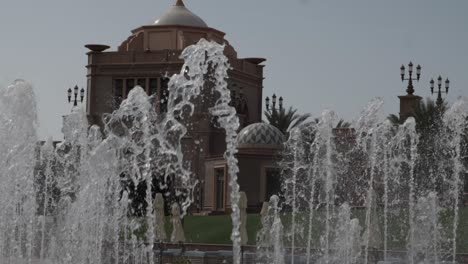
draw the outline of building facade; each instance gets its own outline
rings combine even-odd
[[[136,85],[141,86],[148,94],[154,96],[156,110],[159,114],[167,111],[167,101],[169,77],[180,72],[184,62],[178,57],[187,46],[197,43],[202,38],[225,44],[225,54],[228,58],[231,66],[228,83],[242,128],[261,121],[262,117],[263,64],[264,58],[239,58],[236,51],[225,38],[225,33],[209,26],[199,17],[186,8],[182,0],[177,0],[175,4],[165,12],[151,25],[145,25],[133,30],[131,35],[114,51],[108,51],[109,47],[105,45],[85,45],[88,49],[87,80],[87,114],[91,124],[103,125],[102,120],[104,114],[113,112]],[[225,150],[224,133],[213,124],[207,108],[199,100],[195,105],[194,113],[190,120],[190,129],[183,142],[184,156],[190,163],[191,169],[200,182],[196,204],[197,209],[201,211],[218,211],[225,212],[229,210],[228,183],[223,155]],[[258,207],[265,197],[257,196],[260,189],[259,182],[241,179],[241,190],[249,188],[255,183],[258,188],[246,193],[253,207]],[[279,146],[269,148],[267,155],[261,151],[250,151],[248,155],[253,155],[260,160],[267,160],[266,165],[272,168],[271,158]],[[241,174],[247,171],[261,173],[257,163],[252,164],[244,160],[242,150],[239,154],[241,169]],[[257,178],[261,175],[251,175],[250,178]]]

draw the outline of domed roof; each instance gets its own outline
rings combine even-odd
[[[203,27],[205,28],[209,26],[199,17],[186,8],[182,0],[177,0],[176,4],[168,9],[161,17],[154,22],[154,25],[180,25],[184,26]]]
[[[283,135],[280,130],[275,127],[271,125],[266,123],[260,122],[261,123],[256,123],[249,125],[241,130],[238,135],[237,142],[237,146],[240,147],[247,145],[264,145],[281,146],[283,143]]]

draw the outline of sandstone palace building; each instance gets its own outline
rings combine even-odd
[[[278,170],[274,165],[283,141],[283,136],[279,130],[265,123],[261,123],[262,117],[262,107],[263,71],[265,59],[256,57],[240,58],[235,49],[225,38],[225,33],[209,26],[199,17],[186,8],[182,0],[177,0],[175,4],[166,11],[152,25],[144,25],[133,30],[130,36],[114,51],[108,51],[109,47],[105,45],[85,45],[88,49],[87,80],[87,113],[91,123],[101,125],[103,114],[110,113],[117,108],[135,85],[140,86],[157,99],[154,105],[159,113],[167,111],[166,99],[168,94],[168,85],[169,77],[180,72],[184,62],[178,58],[185,47],[196,43],[202,38],[225,44],[225,54],[228,58],[232,68],[229,72],[229,88],[232,92],[233,104],[236,108],[241,122],[241,129],[238,140],[238,155],[240,171],[239,182],[241,190],[247,193],[250,210],[258,209],[262,202],[279,188]],[[191,169],[200,182],[196,197],[196,209],[205,212],[225,212],[229,210],[229,197],[227,168],[223,155],[225,150],[224,133],[212,124],[207,107],[203,107],[200,102],[195,102],[195,112],[191,120],[191,128],[183,143],[185,156],[190,162]]]

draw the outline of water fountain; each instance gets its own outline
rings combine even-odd
[[[462,140],[467,130],[467,102],[460,97],[440,119],[439,124],[432,124],[429,135],[412,117],[400,125],[384,121],[379,116],[383,101],[379,99],[371,101],[354,124],[352,129],[332,129],[336,118],[333,112],[325,111],[318,123],[305,126],[294,131],[286,144],[283,165],[283,182],[285,214],[290,215],[291,220],[286,227],[288,233],[286,246],[290,248],[289,263],[298,263],[297,255],[306,256],[305,263],[392,263],[396,260],[400,263],[455,263],[457,250],[457,233],[462,184],[466,167],[466,157],[462,157]],[[343,231],[337,238],[335,232],[350,224],[351,218],[356,218],[354,224],[363,229],[362,240],[356,238],[350,242],[344,242],[350,235]],[[354,208],[343,221],[347,205]],[[350,250],[354,252],[352,256],[340,257]],[[358,250],[355,243],[363,246]]]
[[[339,208],[334,230],[331,236],[331,244],[330,248],[334,249],[329,256],[329,259],[321,259],[319,263],[334,263],[351,264],[358,263],[361,252],[361,227],[358,219],[354,218],[352,219],[350,206],[346,203],[344,203]]]
[[[161,229],[153,225],[162,221],[160,215],[153,215],[161,212],[161,196],[155,201],[153,188],[164,190],[171,188],[183,216],[193,201],[193,191],[198,182],[184,164],[181,139],[187,132],[185,118],[194,112],[193,100],[206,89],[212,89],[217,101],[210,111],[226,133],[227,150],[225,156],[229,167],[233,228],[233,264],[241,263],[241,245],[238,173],[235,143],[239,124],[234,108],[229,106],[230,94],[226,84],[228,64],[221,45],[201,40],[198,44],[188,47],[181,55],[185,61],[180,74],[173,76],[169,83],[168,113],[159,115],[155,113],[151,98],[140,88],[133,89],[118,110],[104,118],[104,129],[94,126],[89,129],[84,110],[78,107],[64,120],[64,142],[54,148],[52,140],[39,147],[36,132],[36,114],[34,94],[29,83],[19,80],[0,91],[0,225],[0,263],[133,263],[137,264],[156,263],[158,251],[154,243],[161,240]],[[333,111],[324,111],[319,122],[292,130],[283,152],[283,191],[281,196],[273,196],[264,210],[263,229],[259,234],[258,263],[372,263],[397,260],[406,263],[432,263],[455,262],[458,245],[456,240],[459,223],[460,192],[466,167],[462,145],[466,139],[467,102],[460,98],[440,119],[440,124],[429,138],[413,118],[398,126],[380,118],[383,101],[375,98],[364,110],[351,129],[333,129],[338,117]],[[132,190],[138,186],[144,186],[146,194],[137,208],[132,201],[138,198]],[[152,181],[155,174],[160,178],[156,185]]]
[[[173,194],[184,215],[193,200],[193,191],[198,182],[184,164],[180,139],[188,132],[183,119],[192,114],[194,109],[193,100],[205,89],[212,89],[217,99],[210,111],[226,134],[227,149],[225,156],[229,164],[233,224],[234,263],[240,263],[239,207],[239,188],[237,184],[237,165],[235,143],[237,130],[239,126],[235,109],[230,106],[230,92],[226,86],[228,62],[223,53],[224,46],[202,39],[198,44],[188,47],[181,55],[185,62],[180,74],[173,76],[169,84],[168,112],[162,115],[155,113],[152,100],[140,87],[133,89],[127,98],[115,112],[104,118],[103,136],[99,127],[88,127],[84,110],[77,107],[64,120],[64,142],[54,151],[50,141],[42,147],[37,145],[36,126],[36,113],[34,95],[30,85],[20,80],[1,90],[0,106],[2,119],[0,143],[2,151],[0,177],[2,181],[0,199],[0,263],[154,263],[154,226],[152,180],[155,172],[163,176],[155,187],[165,188],[170,181],[176,187]],[[143,207],[135,208],[131,201],[135,199],[132,189],[142,185],[146,188]]]
[[[265,202],[262,211],[262,227],[257,236],[257,258],[260,263],[285,264],[285,251],[283,241],[283,224],[280,216],[279,197],[273,194],[269,202]]]

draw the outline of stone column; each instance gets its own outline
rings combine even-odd
[[[413,116],[414,116],[414,111],[415,107],[417,107],[420,102],[422,98],[422,97],[415,95],[405,95],[403,96],[398,96],[400,100],[400,110],[399,114],[401,123],[404,123],[408,117]]]

